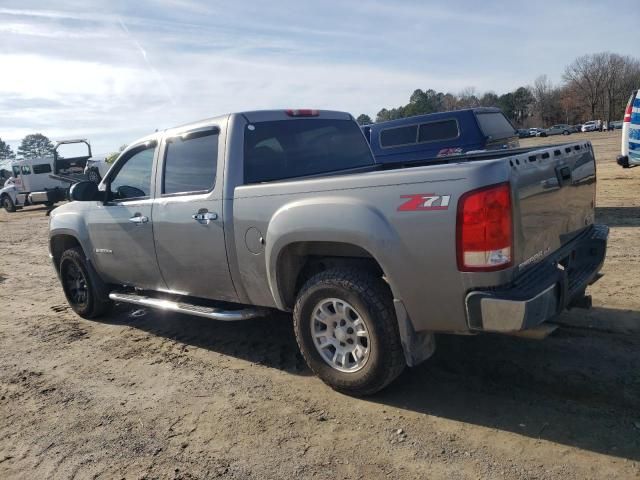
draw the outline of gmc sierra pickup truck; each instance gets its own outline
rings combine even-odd
[[[389,384],[407,365],[414,366],[434,353],[434,333],[477,334],[484,332],[518,333],[535,331],[567,307],[588,305],[585,288],[597,279],[605,256],[608,228],[594,223],[596,171],[593,149],[586,140],[538,149],[514,149],[392,165],[376,163],[366,139],[351,115],[342,112],[310,110],[279,110],[230,114],[151,134],[135,142],[123,151],[99,186],[92,182],[77,183],[70,192],[72,201],[51,212],[49,252],[70,306],[82,317],[93,318],[106,314],[115,301],[229,321],[268,315],[271,309],[293,312],[293,325],[299,347],[310,368],[329,386],[352,395],[372,394]]]

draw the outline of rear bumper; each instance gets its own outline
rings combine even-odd
[[[536,265],[527,269],[509,285],[468,292],[465,301],[468,321],[470,329],[476,331],[515,332],[532,328],[551,319],[584,296],[586,287],[597,280],[605,257],[609,228],[603,225],[594,225],[587,230]]]

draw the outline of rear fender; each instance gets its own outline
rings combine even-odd
[[[284,310],[288,308],[279,284],[279,277],[284,274],[278,271],[279,259],[281,254],[288,245],[299,242],[338,242],[357,246],[369,253],[380,265],[390,286],[395,298],[399,298],[394,282],[399,270],[408,266],[403,265],[407,256],[402,253],[402,242],[397,233],[379,210],[356,199],[332,196],[301,200],[287,204],[278,210],[271,219],[267,232],[266,262],[269,287],[278,308]]]

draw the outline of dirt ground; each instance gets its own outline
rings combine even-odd
[[[0,214],[0,478],[118,478],[203,479],[356,478],[537,479],[640,478],[640,169],[623,170],[612,161],[619,150],[620,130],[612,133],[575,134],[566,140],[590,139],[595,147],[599,174],[597,220],[612,227],[604,278],[590,289],[595,303],[592,311],[573,310],[560,316],[561,328],[543,342],[501,336],[439,337],[436,356],[419,367],[408,370],[384,392],[362,401],[335,393],[310,374],[297,350],[289,317],[282,316],[239,323],[224,323],[121,306],[103,322],[81,320],[69,310],[46,253],[47,219],[44,208],[33,208],[12,214]],[[524,145],[560,142],[564,137],[524,140]]]

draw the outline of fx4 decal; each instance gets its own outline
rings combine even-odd
[[[425,194],[420,194],[402,195],[401,198],[409,199],[397,208],[398,211],[414,211],[437,210],[444,210],[448,209],[450,199],[450,195],[438,195],[430,193]]]

